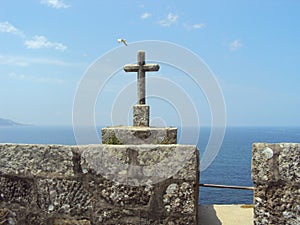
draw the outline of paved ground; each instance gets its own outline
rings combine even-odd
[[[253,225],[253,206],[251,205],[200,205],[199,208],[199,225]]]

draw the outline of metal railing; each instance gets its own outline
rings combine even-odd
[[[236,189],[247,190],[253,190],[251,191],[255,190],[254,187],[242,186],[225,185],[211,184],[201,184],[200,182],[199,186],[201,187],[205,187],[220,188]]]

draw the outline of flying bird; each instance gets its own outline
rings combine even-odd
[[[125,39],[119,39],[117,40],[120,44],[122,42],[126,47],[128,45]]]

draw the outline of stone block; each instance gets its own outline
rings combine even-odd
[[[22,178],[14,177],[0,177],[0,202],[7,202],[7,204],[13,204],[15,203],[26,206],[31,204],[34,199],[33,190],[33,180],[31,179]]]
[[[255,191],[254,204],[255,204],[254,211],[254,225],[283,224],[296,225],[300,224],[300,188],[295,186],[276,184],[272,185],[267,185],[260,187],[255,187],[258,189]]]
[[[160,182],[174,176],[179,179],[189,180],[187,179],[194,180],[199,176],[197,159],[198,157],[198,151],[196,147],[191,145],[89,145],[85,146],[81,146],[82,153],[81,162],[81,167],[84,173],[89,173],[101,175],[107,179],[117,182],[133,186],[137,186],[147,184],[152,184]]]
[[[73,154],[70,146],[49,145],[9,144],[0,144],[0,172],[7,175],[28,176],[26,177],[35,176],[74,176],[73,167]]]
[[[94,178],[89,182],[90,189],[96,199],[94,208],[98,208],[95,221],[100,221],[104,224],[138,224],[144,221],[142,224],[160,224],[171,220],[175,224],[197,224],[197,218],[199,170],[198,151],[195,146],[185,145],[89,145],[87,146],[80,146],[81,156],[81,166],[83,174],[91,174]]]
[[[150,109],[148,105],[134,105],[133,108],[133,126],[136,126],[149,127],[149,109]]]
[[[182,182],[180,183],[172,183],[167,187],[163,196],[164,207],[168,213],[172,213],[189,214],[194,214],[197,209],[194,204],[196,200],[195,199],[195,184],[186,182]]]
[[[300,144],[288,143],[271,144],[265,143],[254,143],[253,146],[252,169],[252,180],[256,183],[264,183],[277,182],[279,181],[300,184]]]
[[[300,144],[290,143],[280,143],[276,144],[260,143],[253,144],[252,169],[252,177],[255,189],[254,198],[255,207],[254,210],[254,224],[260,225],[269,224],[284,224],[295,225],[300,224],[300,162]]]
[[[162,128],[156,127],[141,127],[119,126],[112,127],[107,127],[102,129],[102,144],[127,145],[153,144],[177,144],[177,128],[171,127],[166,127]]]
[[[6,144],[1,146],[1,151],[0,186],[0,222],[7,224],[72,224],[76,225],[105,224],[197,224],[197,217],[199,168],[198,151],[196,146],[171,144],[167,145],[95,145],[75,146],[31,145]],[[33,156],[33,152],[46,165],[38,165],[36,159],[30,160]],[[25,172],[21,170],[22,164],[29,168]],[[18,158],[24,162],[18,162]],[[46,158],[42,159],[43,153]]]
[[[81,215],[85,215],[92,206],[91,197],[90,193],[84,187],[82,182],[74,180],[60,179],[38,179],[37,182],[37,203],[42,210],[42,211],[50,213],[71,214]]]
[[[154,188],[152,185],[136,186],[138,187],[124,185],[105,179],[98,179],[96,180],[91,180],[89,183],[89,188],[93,194],[95,202],[95,208],[99,208],[112,207],[133,207],[137,205],[141,207],[149,204],[152,194],[153,196]]]

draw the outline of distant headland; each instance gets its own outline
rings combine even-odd
[[[0,127],[5,126],[26,126],[26,124],[19,123],[14,121],[10,119],[8,119],[0,118]]]

